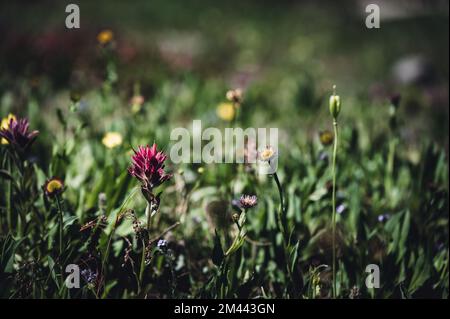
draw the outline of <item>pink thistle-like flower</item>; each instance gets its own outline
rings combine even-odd
[[[142,190],[148,195],[152,195],[152,190],[172,177],[172,175],[165,172],[164,167],[165,167],[164,163],[167,157],[163,152],[157,150],[157,145],[154,143],[152,147],[146,146],[139,146],[137,150],[133,149],[134,153],[132,157],[132,165],[128,169],[129,173],[140,181],[142,185]]]
[[[39,133],[37,130],[29,132],[29,122],[26,118],[16,119],[11,118],[7,126],[0,129],[0,138],[4,138],[10,145],[19,149],[23,151],[27,149],[34,141]]]
[[[242,195],[239,201],[240,205],[243,209],[247,209],[255,207],[257,204],[257,197],[254,195]]]

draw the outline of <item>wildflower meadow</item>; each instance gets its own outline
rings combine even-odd
[[[0,298],[9,299],[381,299],[449,298],[448,97],[448,2],[374,1],[378,6],[367,9],[365,1],[273,1],[191,1],[80,1],[66,10],[68,3],[40,1],[0,3],[0,244]]]

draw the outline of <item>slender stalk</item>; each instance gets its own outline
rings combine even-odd
[[[142,240],[142,251],[140,268],[138,284],[138,293],[142,292],[141,291],[141,288],[143,280],[144,271],[145,267],[145,242],[146,241]]]
[[[153,208],[153,203],[147,203],[146,209],[147,217],[147,231],[149,239],[150,241],[151,239],[150,231],[151,227],[151,220]]]
[[[109,236],[107,245],[104,257],[103,257],[101,270],[104,278],[106,277],[105,270],[105,268],[106,262],[109,256],[110,248],[112,243],[112,239],[115,233],[119,219],[120,216],[123,211],[124,208],[135,194],[137,192],[138,188],[134,188],[127,197],[122,204],[117,213],[116,218],[110,233]]]
[[[145,267],[145,257],[146,249],[145,240],[142,240],[142,250],[140,267],[139,274],[139,282],[138,293],[140,293],[143,280],[144,273]],[[147,204],[145,212],[147,216],[147,233],[149,240],[149,244],[150,246],[151,238],[151,231],[150,233],[151,227],[151,216],[153,208],[153,203],[151,202]]]
[[[278,177],[276,173],[273,174],[278,189],[280,200],[280,208],[278,211],[277,220],[279,229],[283,236],[283,241],[285,244],[286,239],[285,228],[283,217],[284,211],[284,197],[282,187]]]
[[[276,173],[273,174],[278,189],[280,200],[280,208],[277,216],[278,222],[278,226],[283,239],[283,253],[286,265],[287,272],[290,279],[293,280],[293,275],[290,267],[288,247],[289,247],[289,239],[285,229],[287,229],[284,218],[285,218],[285,214],[284,195],[282,187],[278,177]]]
[[[59,252],[60,258],[61,258],[63,250],[63,213],[60,198],[59,194],[58,196],[57,194],[56,199],[57,206],[59,213]]]
[[[14,205],[16,209],[14,211],[18,212],[19,217],[15,218],[13,215],[13,181],[8,179],[7,183],[6,192],[7,218],[8,226],[11,234],[13,233],[14,223],[13,218],[16,222],[17,233],[16,233],[18,238],[23,237],[23,227],[26,223],[25,214],[27,213],[23,211],[22,202],[22,192],[24,189],[24,165],[19,155],[13,150],[8,150],[8,155],[9,153],[7,164],[8,171],[13,177],[13,165],[17,168],[14,170],[18,173],[20,182],[16,183],[18,195]]]
[[[234,239],[233,242],[229,248],[225,253],[225,256],[229,256],[231,253],[236,251],[236,246],[242,239],[242,229],[244,225],[240,225],[239,222],[240,218],[239,216],[238,220],[234,220],[234,222],[238,229],[238,233]],[[247,209],[243,209],[241,213],[242,214],[246,215]]]
[[[335,118],[333,122],[334,130],[334,136],[335,134],[334,143],[332,165],[332,174],[333,178],[332,187],[332,261],[333,283],[333,287],[332,292],[333,298],[336,298],[337,291],[336,290],[336,163],[338,140],[338,124]]]
[[[117,215],[112,229],[108,239],[107,248],[106,247],[105,255],[102,262],[102,272],[103,274],[106,262],[106,261],[109,255],[110,249],[112,243],[112,239],[114,234],[116,230],[119,217],[121,211],[119,211]]]
[[[7,223],[9,231],[9,232],[12,236],[12,231],[13,227],[12,222],[12,180],[7,180],[6,195],[7,217]],[[7,162],[7,167],[8,171],[12,176],[12,160],[10,156]]]
[[[100,299],[98,294],[96,290],[93,288],[89,288],[93,294],[94,294],[96,299]]]
[[[238,117],[239,108],[237,104],[237,103],[232,102],[234,103],[232,103],[234,111],[234,116],[232,122],[232,127],[235,127],[236,123],[237,125]]]
[[[392,137],[389,143],[389,149],[387,161],[387,173],[385,185],[385,190],[387,194],[391,194],[392,186],[393,186],[394,174],[394,164],[395,156],[397,141],[396,137]]]
[[[171,298],[175,298],[175,292],[177,285],[177,278],[174,270],[174,266],[171,253],[169,252],[170,253],[166,253],[165,259],[166,257],[168,260],[169,265],[171,274]]]

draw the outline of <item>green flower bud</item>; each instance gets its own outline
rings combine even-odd
[[[81,94],[77,91],[71,91],[70,96],[70,98],[73,103],[77,103],[79,102],[81,98]]]
[[[341,103],[340,98],[335,92],[336,86],[333,86],[333,94],[330,96],[329,105],[330,112],[334,119],[338,119],[337,118],[340,112],[341,107]]]

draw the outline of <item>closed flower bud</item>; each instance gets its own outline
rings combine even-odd
[[[107,202],[107,197],[106,193],[103,193],[103,192],[98,195],[98,206],[103,209],[104,208],[106,208]]]
[[[77,91],[71,91],[70,94],[70,98],[73,103],[77,103],[79,102],[81,98],[81,94]]]
[[[329,104],[330,112],[334,119],[338,119],[337,118],[340,112],[341,107],[341,103],[340,98],[335,92],[336,86],[333,86],[333,95],[330,96]]]
[[[401,95],[397,93],[392,95],[391,95],[390,99],[391,105],[392,105],[396,108],[398,108],[399,105],[401,100]]]
[[[241,104],[243,99],[243,94],[241,89],[237,88],[238,89],[235,89],[227,91],[226,96],[226,97],[229,101],[234,103],[237,104]]]

